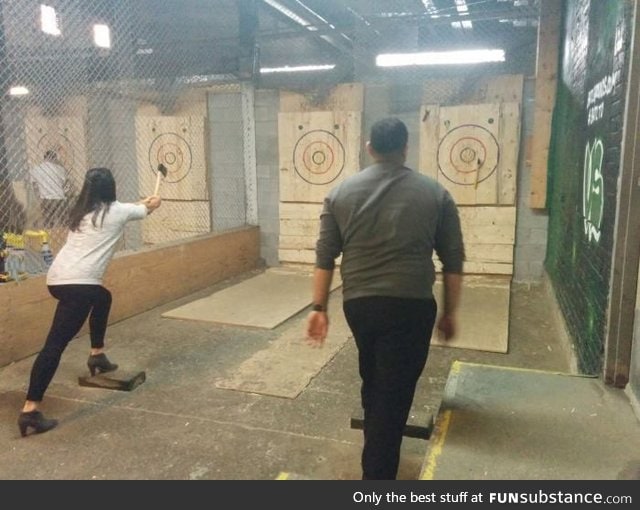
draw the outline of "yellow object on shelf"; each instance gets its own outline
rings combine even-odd
[[[23,235],[11,233],[7,232],[8,233],[4,233],[3,237],[5,241],[7,247],[11,247],[19,249],[24,249],[24,237]]]

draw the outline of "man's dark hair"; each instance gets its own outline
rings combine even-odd
[[[51,150],[47,150],[44,155],[44,159],[50,161],[57,159],[57,154],[55,151]]]
[[[370,144],[374,151],[379,154],[389,154],[399,152],[403,150],[407,144],[408,138],[408,131],[405,124],[397,118],[391,117],[382,119],[374,123],[371,129],[370,136]]]

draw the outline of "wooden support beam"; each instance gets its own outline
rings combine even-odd
[[[557,77],[562,15],[562,2],[555,0],[540,0],[540,16],[538,36],[535,95],[534,130],[532,145],[531,174],[530,207],[537,209],[546,208],[547,182],[547,169],[551,131],[552,116],[556,98]]]

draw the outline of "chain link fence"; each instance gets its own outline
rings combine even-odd
[[[164,204],[144,221],[129,223],[119,249],[137,249],[143,246],[182,239],[245,225],[244,196],[235,196],[213,206],[213,159],[209,120],[212,107],[216,113],[235,108],[241,94],[236,78],[225,74],[212,75],[211,50],[222,51],[225,43],[213,47],[206,36],[207,3],[202,3],[203,18],[177,20],[172,16],[181,2],[102,0],[87,2],[52,0],[45,3],[32,0],[3,0],[0,4],[0,87],[2,94],[0,134],[0,232],[8,249],[24,250],[20,271],[34,275],[47,269],[40,252],[45,239],[56,254],[67,236],[66,218],[82,187],[87,169],[106,166],[115,174],[118,201],[135,202],[153,193],[157,185]],[[214,13],[222,22],[237,27],[237,11],[228,8]],[[229,149],[243,154],[242,117],[238,115],[240,136]],[[158,164],[166,167],[166,176],[158,178]],[[162,4],[177,4],[163,15]]]
[[[534,74],[538,7],[536,1],[466,1],[472,15],[460,22],[458,2],[405,1],[373,2],[364,1],[220,0],[94,0],[85,3],[72,0],[0,0],[0,230],[5,244],[25,250],[24,272],[38,274],[47,269],[40,251],[46,239],[55,254],[66,238],[66,217],[82,186],[86,169],[105,166],[114,172],[119,201],[136,201],[153,193],[158,182],[163,205],[146,220],[128,225],[120,249],[129,250],[263,222],[256,202],[279,199],[275,193],[258,197],[260,169],[266,162],[258,159],[255,144],[267,139],[256,123],[255,90],[285,90],[303,93],[308,100],[320,104],[338,83],[361,82],[366,91],[381,85],[387,90],[388,106],[379,113],[365,93],[362,133],[378,113],[396,114],[416,125],[424,101],[455,105],[479,93],[483,80],[495,73]],[[424,48],[447,49],[503,46],[507,61],[496,65],[387,68],[376,66],[376,55]],[[325,71],[305,73],[266,73],[268,67],[327,64]],[[167,168],[167,176],[157,181],[160,162]]]

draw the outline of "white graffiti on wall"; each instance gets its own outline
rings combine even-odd
[[[604,185],[602,175],[602,165],[604,157],[604,147],[601,139],[597,138],[592,143],[587,142],[585,149],[583,185],[583,205],[584,231],[589,241],[599,242],[601,233],[601,226],[603,214],[604,198]]]
[[[608,96],[613,94],[616,85],[620,80],[621,75],[620,70],[616,70],[603,78],[597,83],[592,88],[588,93],[587,99],[588,119],[587,118],[588,125],[591,125],[602,118],[604,114],[604,104],[603,100]]]

